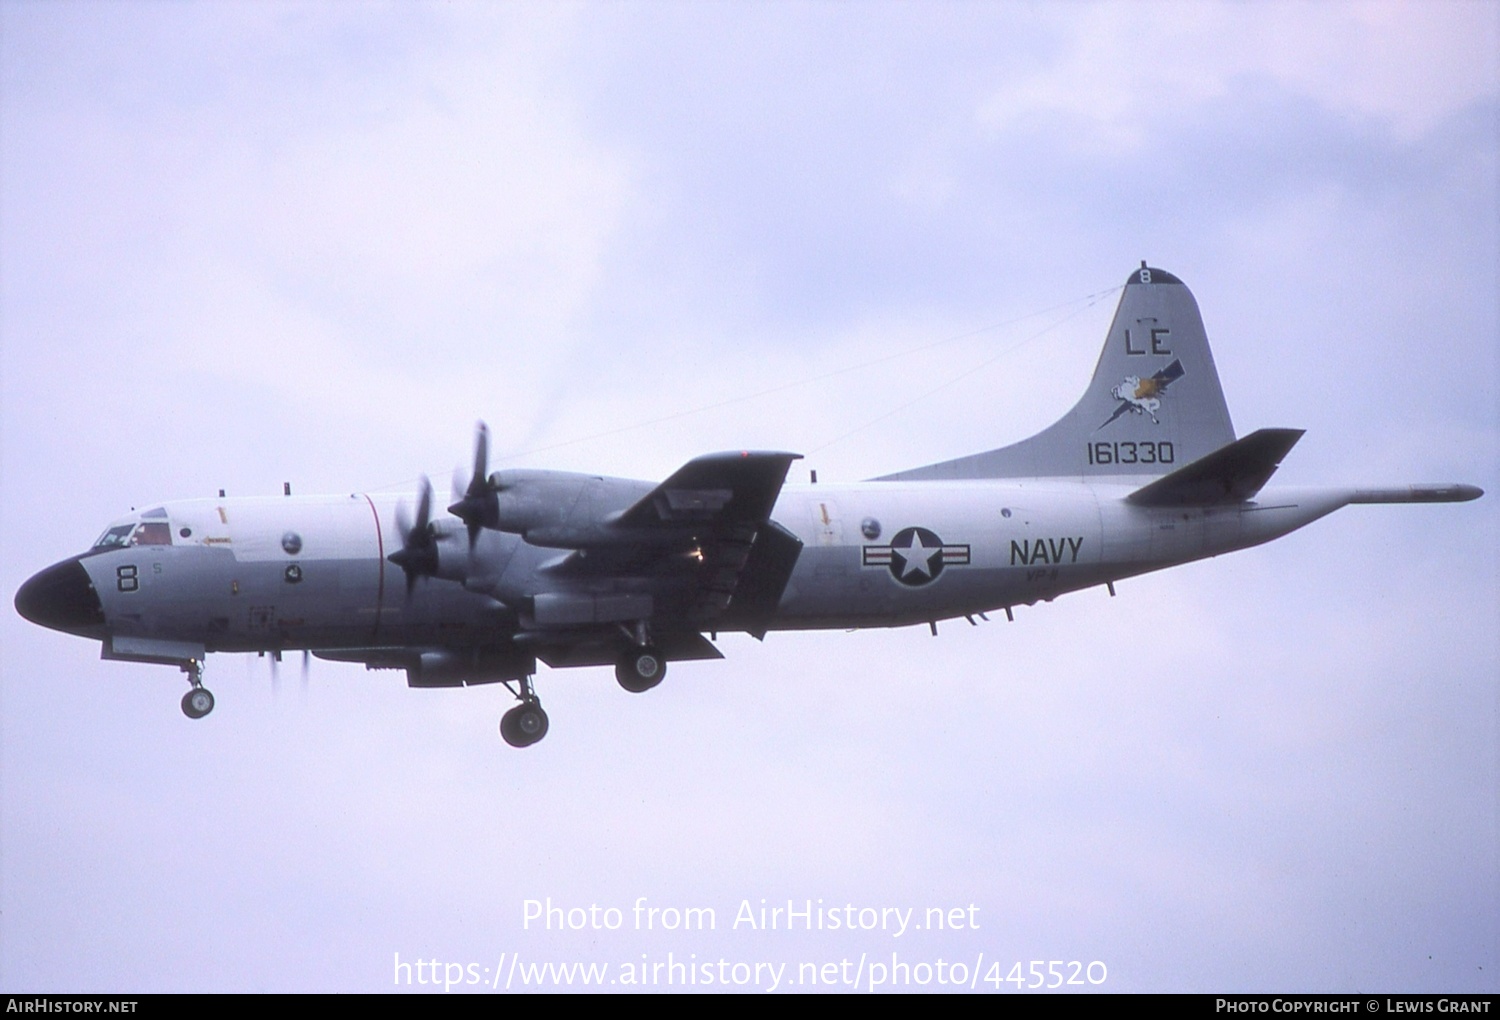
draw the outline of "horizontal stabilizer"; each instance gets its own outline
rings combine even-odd
[[[1245,501],[1255,496],[1277,469],[1281,461],[1305,432],[1295,429],[1262,429],[1229,444],[1137,490],[1127,497],[1129,502],[1143,506],[1200,506]]]

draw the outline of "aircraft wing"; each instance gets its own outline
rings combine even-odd
[[[758,637],[774,612],[802,548],[801,541],[769,518],[791,464],[800,454],[748,451],[705,455],[689,462],[630,506],[609,516],[588,546],[570,553],[546,568],[556,577],[609,579],[617,590],[629,590],[651,598],[652,616],[663,624],[676,619],[689,629],[742,627]],[[589,618],[598,621],[614,612],[595,602]]]
[[[710,454],[693,459],[610,522],[614,526],[624,528],[658,528],[694,530],[706,524],[716,529],[745,525],[756,527],[768,520],[790,466],[800,455],[787,452],[746,452]]]

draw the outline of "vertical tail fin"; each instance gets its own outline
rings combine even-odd
[[[1164,474],[1234,441],[1235,435],[1197,304],[1188,288],[1172,274],[1142,264],[1126,282],[1091,383],[1080,401],[1058,422],[1029,439],[998,449],[884,476],[880,480],[988,479],[992,478]]]

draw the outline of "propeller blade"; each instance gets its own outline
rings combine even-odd
[[[486,424],[480,420],[477,424],[476,446],[474,468],[470,480],[467,495],[472,496],[479,496],[488,490],[488,478],[487,463],[489,439],[489,434]]]
[[[301,683],[301,688],[304,695],[307,693],[309,687],[310,665],[311,651],[305,648],[302,652],[300,677]]]
[[[388,555],[387,559],[404,570],[406,578],[406,593],[409,601],[418,577],[435,575],[439,567],[435,531],[430,520],[432,497],[432,487],[425,474],[421,479],[416,521],[407,520],[404,504],[398,504],[396,516],[397,527],[402,539],[402,548]]]
[[[498,528],[499,518],[497,487],[491,483],[487,470],[489,435],[487,426],[482,421],[477,424],[474,463],[467,485],[463,486],[463,496],[458,496],[460,475],[456,470],[453,482],[454,503],[447,509],[462,520],[467,528],[470,550],[472,554],[480,530],[485,527]]]
[[[427,477],[424,474],[421,478],[421,484],[415,529],[425,532],[429,523],[432,498],[432,487]]]

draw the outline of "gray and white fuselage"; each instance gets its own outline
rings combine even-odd
[[[937,621],[1053,599],[1056,595],[1271,541],[1353,501],[1354,489],[1265,489],[1252,502],[1227,507],[1155,508],[1132,506],[1125,499],[1148,479],[786,485],[772,516],[804,544],[768,629],[895,627]],[[472,561],[484,565],[483,577],[419,581],[408,596],[402,571],[386,558],[402,541],[395,523],[399,496],[349,495],[176,501],[112,523],[106,534],[164,523],[170,541],[97,547],[78,559],[99,597],[104,619],[92,635],[124,650],[158,645],[166,658],[174,645],[214,652],[479,644],[512,639],[520,628],[515,608],[560,588],[546,568],[562,551],[528,544],[519,535],[482,531]],[[443,545],[461,574],[469,564],[461,526],[448,528]],[[932,533],[941,541],[923,546],[919,535],[893,548],[890,541],[913,527]]]

